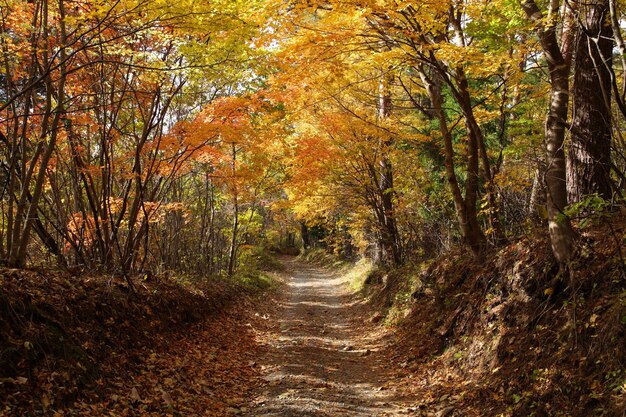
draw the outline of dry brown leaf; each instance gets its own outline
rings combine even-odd
[[[133,401],[140,402],[141,400],[141,398],[136,387],[133,387],[131,390],[130,397]]]

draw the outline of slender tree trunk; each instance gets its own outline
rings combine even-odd
[[[559,45],[554,19],[548,19],[547,24],[534,0],[527,0],[522,3],[522,7],[529,18],[537,24],[536,30],[546,58],[550,75],[550,84],[549,107],[545,125],[546,167],[545,177],[546,187],[546,199],[549,228],[552,250],[558,262],[562,265],[568,264],[573,248],[573,233],[569,220],[563,212],[567,204],[566,175],[564,143],[568,112],[570,60],[569,55],[571,35],[566,31],[571,30],[570,25],[564,25],[563,44]],[[552,9],[549,13],[554,14],[558,12],[558,4],[556,9]]]
[[[612,195],[610,174],[611,168],[611,75],[613,40],[612,28],[607,19],[609,8],[608,0],[593,0],[586,3],[584,7],[580,4],[581,19],[580,23],[583,27],[578,28],[574,78],[572,90],[572,118],[571,137],[568,148],[567,159],[567,181],[568,201],[572,203],[580,201],[585,195],[597,193],[609,201]]]
[[[310,240],[309,231],[307,226],[304,221],[300,221],[300,230],[302,245],[304,250],[308,249],[310,246]]]
[[[480,257],[485,249],[486,240],[478,222],[476,209],[478,185],[478,143],[470,136],[468,144],[467,167],[467,182],[464,198],[459,184],[454,165],[454,153],[452,133],[449,129],[447,119],[443,107],[442,83],[441,76],[434,70],[432,79],[421,69],[420,74],[430,97],[432,108],[439,122],[439,128],[444,144],[444,163],[447,181],[451,191],[457,218],[464,243],[468,246],[476,257]]]
[[[25,264],[27,247],[30,241],[30,236],[34,220],[37,216],[38,206],[43,190],[48,164],[56,147],[56,143],[64,110],[66,71],[66,53],[65,46],[66,42],[64,0],[59,0],[59,17],[61,34],[60,57],[60,73],[56,90],[56,106],[53,110],[51,102],[53,91],[51,75],[46,76],[47,103],[46,108],[54,115],[50,124],[49,139],[47,143],[41,147],[41,159],[33,188],[32,196],[23,220],[23,224],[17,231],[19,232],[13,242],[13,246],[9,256],[9,265],[21,267]],[[47,2],[44,1],[43,16],[46,28],[48,17]],[[28,182],[22,183],[24,201],[29,193]],[[47,46],[44,50],[45,62],[49,61]],[[49,132],[42,127],[42,139]],[[47,27],[44,31],[44,39],[47,39]]]
[[[488,208],[488,217],[495,239],[496,244],[506,240],[500,220],[500,212],[497,200],[496,190],[494,176],[491,167],[483,133],[475,117],[470,95],[468,82],[464,70],[460,67],[455,71],[459,90],[457,100],[462,109],[468,133],[471,141],[476,143],[478,150],[480,160],[483,167],[483,174],[486,184],[486,193]]]
[[[488,215],[489,222],[495,239],[496,244],[504,241],[505,237],[503,229],[500,221],[494,177],[488,155],[484,136],[475,116],[470,94],[468,81],[462,66],[457,66],[454,71],[445,71],[451,73],[456,81],[456,86],[454,86],[450,78],[445,78],[451,88],[453,96],[461,108],[464,116],[470,147],[475,146],[478,148],[478,156],[483,167],[483,174],[486,184],[486,191]],[[461,19],[461,14],[457,12],[458,13],[450,12],[450,24],[454,31],[455,35],[453,42],[458,46],[463,47],[467,47],[467,41]],[[473,150],[469,149],[469,163],[471,164]],[[445,66],[442,62],[438,61],[437,66],[443,70]]]
[[[528,205],[526,210],[529,217],[535,220],[543,218],[545,221],[545,211],[543,214],[541,213],[542,209],[545,205],[545,185],[542,179],[542,175],[543,169],[537,168],[534,173],[533,177],[533,181],[530,195]]]
[[[382,156],[379,162],[380,177],[379,184],[380,201],[382,206],[381,229],[382,246],[385,252],[385,260],[393,265],[399,265],[401,261],[398,232],[395,218],[393,198],[394,197],[393,172],[393,168],[388,152],[393,143],[393,139],[385,139],[382,144]],[[390,80],[388,75],[382,74],[379,90],[379,120],[385,120],[390,116],[392,103],[390,88]]]
[[[236,178],[236,144],[232,142],[232,168],[233,190],[233,212],[232,229],[228,263],[228,275],[232,276],[235,270],[237,250],[237,238],[239,222],[238,223],[239,207]]]
[[[210,194],[209,198],[210,210],[210,214],[208,236],[208,240],[209,248],[208,252],[209,270],[209,275],[213,275],[215,272],[215,251],[216,247],[215,230],[215,213],[216,215],[215,202],[214,187],[212,183],[210,185]],[[207,180],[209,180],[207,174]]]

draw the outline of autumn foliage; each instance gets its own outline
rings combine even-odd
[[[402,1],[166,0],[4,0],[0,5],[0,263],[7,268],[58,268],[75,276],[92,274],[122,281],[130,294],[138,295],[145,276],[184,276],[203,282],[215,279],[247,280],[270,250],[294,253],[317,246],[347,259],[369,258],[379,267],[395,269],[426,262],[452,250],[467,251],[476,262],[524,236],[547,234],[560,279],[573,294],[587,282],[574,274],[590,225],[611,225],[611,215],[623,205],[626,165],[624,134],[626,78],[624,2],[609,0],[576,1],[442,0]],[[608,229],[616,241],[623,242],[623,230]]]

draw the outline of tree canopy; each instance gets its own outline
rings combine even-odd
[[[623,48],[620,4],[603,1],[589,3],[517,1],[362,1],[288,2],[273,0],[200,2],[189,0],[174,3],[160,0],[82,2],[9,0],[2,4],[0,96],[2,155],[0,255],[10,266],[55,259],[58,264],[131,274],[146,269],[172,268],[214,274],[235,272],[240,247],[262,243],[276,246],[303,227],[317,229],[316,241],[348,256],[368,255],[385,264],[400,265],[411,257],[436,254],[457,244],[465,245],[477,258],[533,225],[548,221],[555,256],[565,266],[573,249],[572,216],[566,208],[595,195],[611,203],[621,196],[623,93],[619,48]],[[600,100],[588,92],[600,89]]]

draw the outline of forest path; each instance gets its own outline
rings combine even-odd
[[[343,277],[324,268],[300,262],[292,258],[282,258],[286,267],[284,292],[271,320],[272,324],[268,332],[260,336],[265,347],[259,354],[259,364],[263,370],[264,380],[250,406],[243,414],[247,416],[396,416],[409,414],[407,406],[393,389],[386,387],[393,365],[385,361],[381,351],[384,347],[383,332],[367,319],[371,314],[366,305],[351,292]]]

